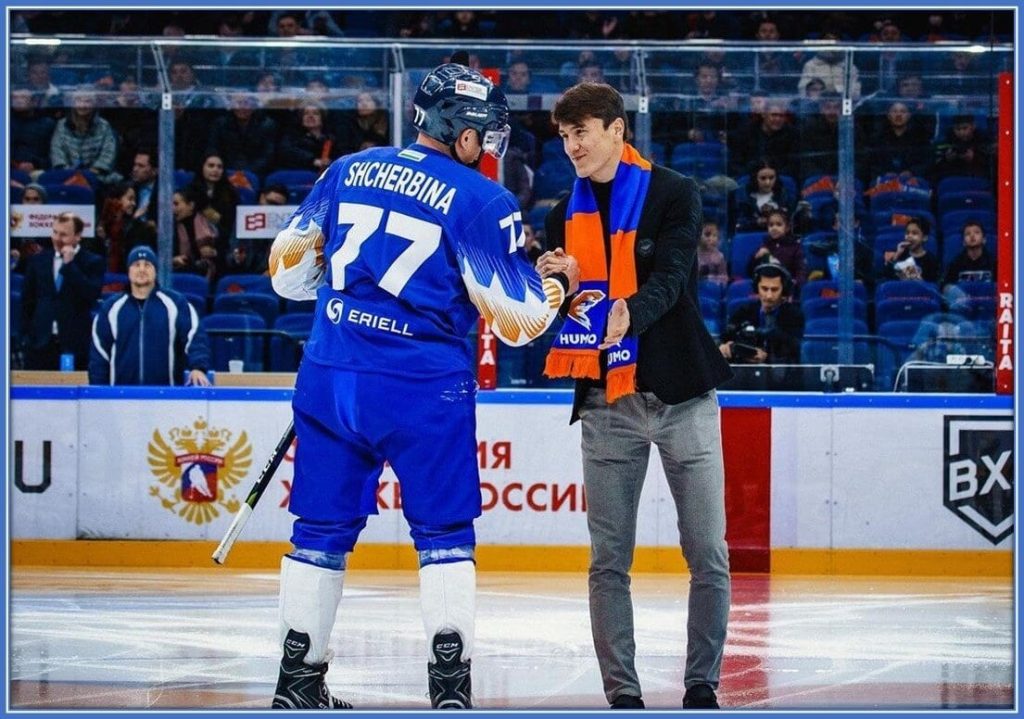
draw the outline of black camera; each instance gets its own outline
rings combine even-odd
[[[731,355],[734,360],[742,362],[751,360],[756,356],[758,349],[765,349],[763,333],[758,328],[753,325],[748,323],[741,327],[732,343]]]

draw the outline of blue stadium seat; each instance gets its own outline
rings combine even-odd
[[[929,297],[908,297],[878,300],[876,294],[875,322],[877,327],[893,320],[920,320],[928,315],[941,311],[941,304],[937,299]]]
[[[296,343],[280,337],[271,337],[270,360],[269,371],[292,372],[298,370],[298,361],[301,356],[301,347],[310,335],[314,319],[314,314],[303,312],[292,314],[282,314],[275,321],[273,328],[287,333],[294,338]]]
[[[251,189],[255,191],[259,191],[260,185],[258,176],[252,171],[244,169],[226,169],[224,175],[238,190],[240,185],[232,180],[232,177],[238,173],[241,173],[246,179]]]
[[[815,280],[805,283],[801,290],[800,296],[801,302],[820,297],[838,297],[839,293],[838,281],[834,280]],[[868,298],[866,288],[862,282],[854,282],[854,295],[856,299],[866,302]]]
[[[257,194],[255,190],[245,187],[236,187],[235,189],[238,195],[240,205],[253,205],[257,204]]]
[[[964,224],[969,221],[980,223],[985,232],[986,238],[994,241],[995,237],[996,218],[994,212],[990,210],[952,210],[942,214],[940,224],[943,238],[953,237],[957,239],[961,238]]]
[[[538,201],[545,200],[556,200],[570,191],[575,179],[575,172],[571,164],[567,161],[556,161],[546,160],[541,163],[534,176],[534,196]]]
[[[552,205],[548,204],[541,204],[533,207],[526,216],[527,221],[536,232],[544,230],[544,222],[548,212],[550,212]]]
[[[723,296],[725,288],[723,284],[706,280],[700,280],[698,283],[698,296],[701,298],[707,298],[719,302]]]
[[[872,196],[870,200],[870,211],[875,212],[889,211],[904,214],[916,214],[917,210],[930,211],[931,207],[931,200],[930,195],[924,193],[899,191],[882,192]]]
[[[32,182],[32,179],[29,173],[19,169],[12,168],[9,170],[10,174],[10,182],[22,185],[23,186]]]
[[[177,272],[172,274],[171,279],[171,288],[179,292],[202,296],[205,298],[209,294],[210,290],[209,282],[205,276],[183,272]]]
[[[763,243],[766,236],[766,232],[758,231],[756,232],[738,232],[732,237],[730,248],[729,269],[730,277],[746,277],[746,267],[750,258]]]
[[[192,182],[195,173],[187,170],[179,169],[175,170],[173,175],[174,187],[176,191],[182,189]]]
[[[288,203],[295,205],[300,204],[306,197],[312,189],[312,184],[301,184],[287,186],[288,194]]]
[[[941,216],[953,211],[973,210],[994,211],[995,203],[992,193],[987,190],[983,191],[973,191],[951,192],[941,197],[938,203],[938,210]]]
[[[948,176],[939,181],[937,187],[937,195],[940,205],[943,197],[948,194],[964,192],[985,191],[991,191],[991,183],[988,178],[968,176]]]
[[[312,171],[306,170],[296,170],[277,170],[272,172],[267,175],[263,186],[265,187],[276,184],[287,186],[298,185],[313,185],[318,178],[318,174]]]
[[[204,317],[207,313],[207,300],[206,296],[188,292],[181,292],[181,293],[195,310],[200,318]]]
[[[834,364],[838,362],[838,337],[821,337],[823,338],[805,339],[801,341],[801,364]],[[854,355],[853,360],[854,364],[873,364],[874,360],[871,345],[865,341],[853,341]]]
[[[99,178],[92,172],[86,169],[51,169],[43,171],[36,179],[36,182],[44,186],[49,185],[61,185],[78,174],[82,175],[86,180],[94,192],[98,190],[100,186]]]
[[[804,335],[838,335],[838,317],[819,317],[805,322]],[[853,324],[853,334],[858,335],[866,335],[870,334],[866,320],[854,319]]]
[[[812,320],[820,318],[837,318],[839,311],[839,297],[818,297],[806,301],[801,304],[801,308],[805,316],[805,320]],[[865,302],[855,298],[853,302],[854,312],[854,319],[867,320],[867,306]]]
[[[275,295],[267,294],[255,291],[246,291],[248,292],[220,294],[215,296],[213,306],[213,313],[238,313],[249,312],[254,313],[262,317],[266,326],[272,326],[279,313],[279,298]]]
[[[24,274],[13,272],[9,275],[10,279],[9,286],[9,291],[14,292],[20,292],[24,281]]]
[[[988,297],[965,296],[957,299],[950,304],[950,311],[962,315],[967,319],[973,321],[985,321],[994,320],[996,315],[996,300],[994,296]]]
[[[246,292],[258,292],[266,294],[274,294],[272,282],[269,276],[265,275],[243,274],[230,274],[220,277],[216,284],[214,295],[241,293]]]
[[[92,188],[76,185],[48,184],[43,184],[47,194],[47,204],[66,204],[89,205],[95,204],[95,193]]]
[[[23,198],[24,188],[11,183],[9,186],[9,202],[13,205],[21,204]]]
[[[296,300],[286,299],[283,314],[310,313],[314,311],[316,304],[316,300],[306,300],[300,301]]]
[[[752,297],[738,297],[725,300],[725,307],[724,320],[727,325],[732,316],[741,308],[747,304],[758,301],[756,295]]]
[[[913,299],[920,298],[933,299],[938,302],[942,297],[936,284],[920,280],[888,280],[877,285],[875,292],[875,303],[887,300],[909,298]]]
[[[749,299],[757,296],[756,288],[755,290],[752,279],[748,278],[742,278],[732,282],[726,287],[725,294],[725,299],[727,302],[738,298]]]
[[[229,359],[243,359],[245,371],[260,371],[263,367],[264,336],[222,335],[210,333],[210,341],[213,369],[217,371],[227,371]],[[249,313],[212,313],[202,319],[202,325],[208,333],[212,330],[266,330],[266,323],[260,315]]]

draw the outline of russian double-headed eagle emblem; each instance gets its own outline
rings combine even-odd
[[[160,483],[150,488],[150,495],[159,498],[164,508],[197,525],[209,522],[220,516],[220,508],[232,515],[240,506],[240,500],[233,494],[227,494],[246,474],[252,462],[252,447],[244,430],[232,444],[233,434],[230,430],[210,426],[200,417],[191,426],[172,428],[168,434],[170,445],[156,429],[148,446],[148,461],[151,471]]]

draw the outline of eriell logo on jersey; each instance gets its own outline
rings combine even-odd
[[[403,323],[400,327],[397,320],[393,318],[380,316],[351,307],[346,313],[344,302],[339,298],[331,298],[325,308],[325,312],[332,323],[339,324],[343,319],[352,324],[363,326],[380,331],[407,337],[415,336],[409,330],[409,323]]]

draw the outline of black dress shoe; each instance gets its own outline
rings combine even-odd
[[[612,702],[610,706],[611,709],[644,709],[645,705],[642,699],[636,696],[625,694],[620,694]]]
[[[693,686],[686,690],[683,700],[683,709],[720,709],[715,692],[709,685],[701,683]]]

